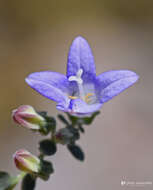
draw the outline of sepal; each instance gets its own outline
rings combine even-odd
[[[56,127],[56,122],[55,118],[47,115],[47,112],[37,112],[45,119],[46,123],[43,127],[40,127],[42,128],[38,131],[43,135],[48,135],[50,132],[55,133]]]
[[[94,112],[91,116],[87,117],[79,117],[73,116],[68,113],[67,114],[73,125],[76,125],[81,124],[82,125],[83,124],[88,125],[92,124],[92,123],[97,115],[99,115],[100,112],[98,111],[96,112]]]
[[[45,181],[47,181],[52,173],[54,172],[53,166],[51,162],[45,160],[41,160],[40,171],[38,175],[39,177]]]

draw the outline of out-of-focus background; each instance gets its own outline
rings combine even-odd
[[[128,69],[133,70],[140,75],[140,79],[138,83],[102,107],[101,113],[96,119],[93,125],[85,127],[86,133],[81,139],[80,144],[85,151],[86,155],[86,159],[84,163],[77,162],[67,151],[64,147],[59,146],[58,152],[56,156],[49,159],[53,162],[55,169],[55,173],[47,183],[40,180],[38,182],[37,190],[45,189],[79,190],[103,190],[116,190],[129,189],[130,186],[121,186],[121,181],[153,182],[153,0],[137,0],[133,1],[123,0],[95,0],[73,1],[67,0],[63,1],[53,0],[1,0],[0,3],[0,170],[6,170],[17,174],[18,172],[13,163],[12,154],[18,149],[25,148],[37,155],[37,143],[41,137],[38,135],[34,135],[29,131],[13,124],[11,117],[11,110],[22,104],[28,104],[33,106],[39,110],[47,110],[52,116],[58,113],[55,108],[55,104],[41,96],[31,89],[24,81],[25,77],[32,72],[46,70],[51,70],[63,73],[66,72],[67,53],[72,40],[78,35],[84,36],[89,42],[93,50],[98,74],[105,71],[115,69]],[[145,185],[140,187],[131,186],[130,189],[153,189],[153,185]],[[19,185],[16,189],[20,189]]]

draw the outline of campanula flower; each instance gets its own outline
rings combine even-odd
[[[40,170],[40,161],[37,157],[33,155],[29,152],[26,150],[23,149],[19,150],[13,155],[15,164],[18,169],[25,172],[34,173],[38,173]]]
[[[42,129],[40,128],[46,125],[46,121],[45,120],[41,115],[36,112],[32,106],[28,105],[23,105],[18,108],[14,110],[13,109],[12,115],[12,119],[13,117],[14,122],[20,125],[33,130],[37,130]]]
[[[67,112],[73,115],[79,116],[83,116],[90,115],[100,109],[104,103],[108,101],[135,83],[139,78],[137,74],[132,71],[128,70],[114,70],[106,72],[96,76],[96,71],[94,62],[94,58],[90,47],[88,43],[84,38],[79,36],[74,39],[70,48],[68,56],[67,67],[67,71],[66,76],[57,72],[49,71],[36,72],[31,74],[26,78],[26,82],[34,89],[42,95],[56,102],[57,102],[57,109]]]

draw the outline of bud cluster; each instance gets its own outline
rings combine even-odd
[[[58,119],[63,123],[64,127],[60,129],[56,130],[56,120],[52,117],[47,115],[47,112],[38,112],[31,106],[27,105],[23,105],[13,111],[12,114],[13,121],[20,126],[24,127],[33,131],[34,132],[38,132],[42,135],[46,136],[46,135],[50,134],[50,138],[44,139],[39,142],[39,151],[40,153],[38,157],[34,155],[25,149],[21,149],[15,152],[13,156],[15,165],[21,172],[20,176],[14,177],[10,177],[6,172],[0,172],[0,185],[0,190],[12,190],[22,178],[22,190],[34,190],[36,183],[38,177],[44,180],[48,180],[50,176],[54,171],[53,166],[51,162],[44,159],[46,156],[50,156],[54,155],[57,151],[57,144],[65,145],[70,153],[78,160],[83,161],[85,156],[81,148],[76,143],[80,138],[80,133],[85,133],[84,129],[81,125],[87,125],[91,124],[95,117],[99,113],[95,113],[90,117],[78,118],[78,117],[67,114],[67,120],[63,115],[59,114]]]

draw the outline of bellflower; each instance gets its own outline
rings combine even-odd
[[[90,47],[88,43],[84,38],[79,36],[74,39],[70,48],[68,56],[67,68],[67,72],[66,76],[57,72],[49,71],[36,72],[31,74],[26,78],[26,82],[34,89],[42,95],[56,102],[57,102],[57,109],[67,112],[73,115],[80,116],[87,116],[97,111],[101,108],[103,104],[111,99],[135,83],[139,78],[137,74],[132,71],[128,70],[114,70],[106,72],[96,76],[96,71],[94,62],[94,58]]]

